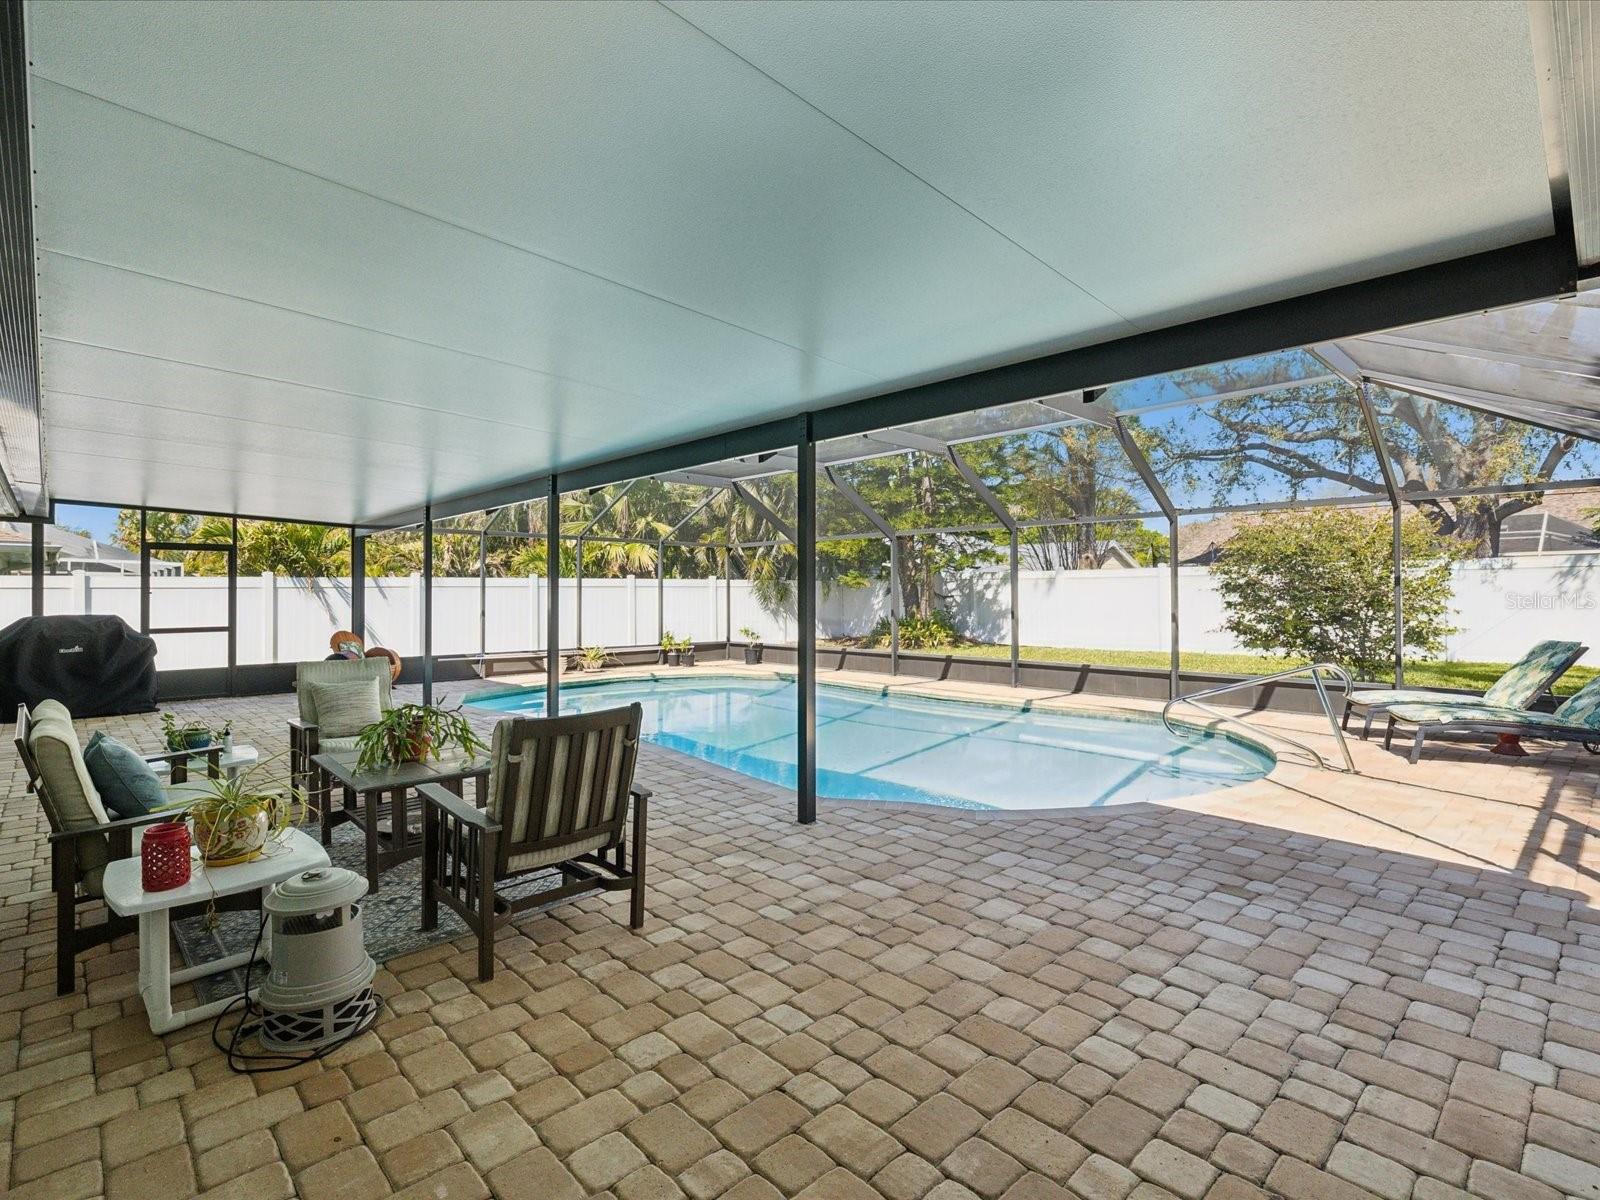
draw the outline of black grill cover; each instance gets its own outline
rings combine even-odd
[[[23,618],[0,630],[0,720],[11,721],[19,704],[32,705],[51,697],[65,704],[75,717],[147,712],[156,709],[155,641],[137,632],[118,616],[81,615]]]

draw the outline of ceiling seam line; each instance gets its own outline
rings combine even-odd
[[[82,425],[67,421],[59,421],[54,426],[65,433],[105,434],[139,440],[181,444],[188,447],[200,447],[222,450],[245,450],[252,454],[286,458],[283,452],[263,448],[241,447],[237,441],[217,440],[197,440],[192,435],[181,439],[144,433],[120,432],[102,426]],[[469,450],[446,450],[433,445],[409,446],[403,443],[376,442],[351,436],[317,431],[317,438],[328,438],[359,445],[381,447],[394,454],[405,451],[450,459],[463,459],[481,463],[481,456],[474,456]],[[348,454],[314,454],[298,449],[293,456],[297,461],[350,464]],[[290,426],[263,425],[263,429],[279,431],[287,435],[296,431]],[[220,421],[227,419],[208,416],[207,421]],[[93,400],[97,397],[80,397]]]
[[[880,378],[855,366],[818,354],[774,336],[548,254],[407,204],[249,149],[97,94],[60,81],[33,68],[31,74],[55,86],[256,159],[484,241],[547,263],[658,303],[764,340],[837,367],[865,375],[876,382],[883,382]]]
[[[165,363],[316,391],[327,394],[471,420],[481,420],[511,428],[553,434],[556,430],[533,427],[467,413],[457,413],[403,400],[366,394],[237,369],[164,356],[56,334],[44,334],[42,340],[83,347],[113,354],[122,354],[149,361]],[[658,398],[639,396],[540,372],[535,369],[517,367],[513,364],[495,363],[561,382],[576,384],[645,403],[660,403]],[[711,410],[687,409],[692,412]]]
[[[664,0],[655,0],[658,4],[697,32],[865,146],[901,171],[1020,251],[1137,332],[1149,332],[1055,266],[977,213],[803,95],[704,29]]]
[[[211,296],[229,299],[345,329],[365,333],[530,373],[544,378],[596,389],[617,396],[630,398],[649,403],[660,403],[660,398],[627,391],[569,376],[555,374],[524,364],[497,358],[471,351],[329,316],[128,266],[101,260],[59,248],[43,247],[42,253],[184,288]],[[858,372],[873,383],[885,382],[878,377]],[[797,348],[789,347],[809,358],[826,361]],[[843,369],[854,370],[841,364],[833,363]]]
[[[330,395],[404,408],[410,410],[463,420],[479,421],[519,431],[550,434],[558,431],[525,426],[493,418],[432,408],[421,404],[351,392],[233,369],[192,362],[55,335],[44,335],[43,340],[124,355],[148,361],[190,367],[290,387],[297,387]],[[56,389],[46,388],[43,394],[55,394]]]

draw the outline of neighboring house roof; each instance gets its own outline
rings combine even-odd
[[[46,556],[55,563],[58,571],[80,570],[137,574],[139,570],[139,555],[114,544],[101,542],[82,534],[53,525],[45,525]],[[19,544],[27,547],[31,542],[31,533],[27,524],[20,522],[0,522],[0,548]],[[182,575],[182,563],[152,560],[152,572],[159,575]]]
[[[1501,525],[1500,552],[1504,557],[1541,553],[1568,553],[1600,550],[1600,537],[1594,533],[1595,519],[1588,514],[1600,506],[1600,498],[1591,489],[1548,492],[1540,504],[1510,516]],[[1241,512],[1220,514],[1179,527],[1179,560],[1181,565],[1208,565],[1215,561],[1224,546],[1238,533],[1241,523],[1261,517],[1260,513]]]

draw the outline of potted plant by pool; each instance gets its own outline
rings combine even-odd
[[[302,807],[292,793],[261,785],[257,768],[229,777],[209,778],[204,781],[204,791],[187,809],[193,832],[193,843],[199,850],[203,861],[208,867],[226,866],[251,861],[260,856],[269,841],[279,837],[296,822]]]
[[[761,664],[764,651],[764,646],[757,631],[749,627],[742,627],[739,632],[746,642],[744,649],[744,661],[746,665],[757,665]]]
[[[363,771],[405,763],[440,759],[447,748],[455,747],[470,759],[488,748],[460,712],[459,704],[453,709],[436,705],[406,704],[390,709],[377,721],[363,728],[357,738],[358,768]]]
[[[681,661],[681,653],[679,640],[668,630],[661,636],[660,645],[663,662],[669,666],[679,666]]]
[[[680,656],[680,661],[682,665],[691,667],[695,665],[696,648],[692,639],[686,637],[679,640],[678,645]]]
[[[604,646],[589,646],[581,649],[573,660],[573,664],[577,670],[585,672],[597,671],[612,663],[613,657]]]

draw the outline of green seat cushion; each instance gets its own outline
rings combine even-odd
[[[1556,709],[1552,717],[1569,725],[1600,729],[1600,678],[1596,678],[1581,688]]]
[[[368,678],[336,682],[307,684],[321,738],[341,738],[357,736],[365,728],[381,719],[380,691],[377,679]]]
[[[1483,702],[1489,707],[1528,708],[1584,652],[1584,646],[1578,642],[1550,640],[1538,643],[1520,660],[1514,664],[1484,693]]]
[[[115,817],[126,818],[141,816],[164,806],[168,798],[163,783],[148,763],[136,752],[116,739],[102,732],[95,732],[83,752],[84,763],[106,809]]]
[[[1427,704],[1478,703],[1481,699],[1474,694],[1421,689],[1372,689],[1353,692],[1350,697],[1351,705],[1358,707],[1382,706],[1387,707],[1404,704]]]

